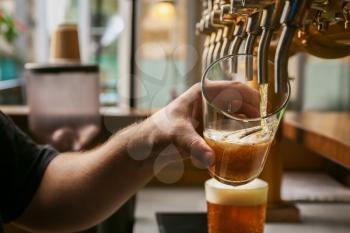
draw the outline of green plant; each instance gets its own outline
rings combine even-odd
[[[17,38],[18,34],[16,23],[15,19],[9,14],[6,12],[0,9],[0,37],[2,37],[9,43],[11,43]]]

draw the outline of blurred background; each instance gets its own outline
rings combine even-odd
[[[0,13],[3,17],[0,23],[3,32],[0,37],[0,104],[26,104],[21,91],[23,71],[23,64],[28,62],[49,63],[50,42],[52,34],[59,23],[76,23],[79,27],[79,38],[82,63],[97,63],[100,67],[100,103],[104,106],[111,106],[130,105],[141,108],[158,108],[164,106],[176,96],[180,94],[192,83],[200,80],[198,69],[201,51],[199,41],[195,36],[195,24],[201,12],[200,4],[195,1],[178,0],[174,1],[142,0],[138,1],[118,0],[64,0],[60,1],[50,0],[2,0],[0,4]],[[294,57],[290,67],[290,75],[294,78],[293,85],[292,107],[302,110],[349,110],[350,71],[349,58],[338,60],[324,60],[301,54]]]
[[[196,35],[196,24],[201,16],[201,2],[197,0],[176,0],[170,1],[147,0],[0,0],[0,109],[11,116],[22,129],[35,137],[36,134],[29,125],[28,120],[29,115],[24,66],[27,63],[50,64],[50,47],[52,36],[58,25],[65,23],[75,23],[78,27],[80,55],[82,65],[97,64],[99,68],[98,99],[101,117],[100,133],[86,148],[90,148],[102,142],[118,129],[146,117],[153,111],[166,105],[192,85],[201,79],[201,58],[203,38]],[[350,57],[333,60],[321,59],[299,52],[290,59],[289,74],[291,78],[292,94],[291,99],[278,141],[278,146],[271,157],[279,164],[274,164],[267,176],[279,177],[276,194],[277,205],[289,203],[286,208],[281,206],[285,222],[292,221],[305,223],[307,225],[268,225],[269,232],[334,232],[331,226],[336,225],[337,232],[349,232],[350,198]],[[130,232],[130,226],[136,221],[135,232],[156,232],[154,213],[160,211],[205,211],[202,184],[208,177],[207,171],[194,166],[189,160],[183,164],[175,164],[153,180],[150,186],[139,193],[136,211],[134,199],[102,227],[99,232],[113,232],[121,221],[123,230],[117,232]],[[39,141],[46,143],[51,141],[46,139]],[[286,231],[284,227],[291,227],[290,231]],[[324,216],[328,213],[333,217]]]

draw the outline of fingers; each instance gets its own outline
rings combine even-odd
[[[258,107],[260,103],[260,93],[255,89],[241,83],[230,81],[210,81],[206,86],[206,91],[207,97],[211,100],[218,99],[219,101],[221,100],[236,99],[240,99],[245,103]]]
[[[239,91],[243,98],[244,103],[252,106],[253,107],[259,108],[261,99],[260,96],[260,92],[255,89],[243,84],[234,85],[236,86],[234,87]]]
[[[241,119],[240,115],[244,115],[245,117],[243,118],[259,118],[260,116],[260,109],[256,107],[249,104],[243,103],[245,104],[242,104],[240,109],[232,115],[237,115],[239,119],[240,117]]]
[[[235,82],[229,81],[212,81],[207,84],[206,93],[208,100],[214,105],[218,108],[232,115],[243,114],[250,118],[260,117],[260,93],[255,89],[243,84]]]
[[[175,136],[175,143],[185,154],[193,156],[195,160],[196,160],[200,162],[202,166],[207,167],[211,165],[214,161],[214,153],[212,150],[207,144],[204,139],[197,134],[193,127],[189,126],[186,127],[186,126],[181,129],[181,131],[177,132]]]

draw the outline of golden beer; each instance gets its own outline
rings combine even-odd
[[[208,209],[208,233],[263,233],[266,213],[266,208],[268,189],[268,184],[264,181],[257,179],[245,185],[237,186],[234,187],[223,184],[214,179],[209,179],[205,185],[205,191]]]
[[[213,177],[224,183],[231,185],[238,185],[246,183],[256,178],[262,171],[272,141],[255,137],[248,140],[241,140],[238,135],[232,134],[226,137],[220,132],[216,131],[203,135],[207,143],[215,152],[215,161],[212,166],[209,167],[209,171],[212,177]]]

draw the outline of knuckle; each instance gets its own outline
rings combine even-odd
[[[200,91],[201,90],[201,86],[200,82],[197,82],[197,83],[193,85],[193,89],[196,91]]]
[[[199,143],[200,145],[200,139],[196,138],[195,138],[191,140],[190,143],[190,147],[191,149],[195,149],[195,148]]]
[[[186,135],[187,130],[188,132],[188,127],[186,123],[185,124],[182,120],[178,120],[180,121],[174,122],[173,126],[172,126],[170,131],[171,137],[174,140],[176,140],[180,138],[180,139],[185,137]]]
[[[196,95],[196,96],[201,95],[201,83],[199,82],[193,85],[193,89]]]

